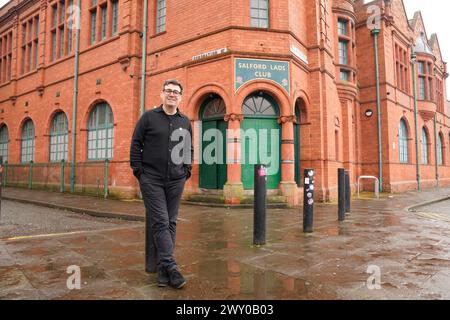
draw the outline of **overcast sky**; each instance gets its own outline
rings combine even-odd
[[[408,16],[411,20],[415,11],[420,10],[422,13],[428,37],[433,33],[437,33],[444,61],[449,62],[448,69],[450,72],[450,37],[448,33],[450,29],[450,17],[448,16],[450,12],[450,1],[446,0],[404,0],[404,1]],[[450,77],[447,82],[447,95],[450,100]],[[0,8],[9,1],[7,0],[0,0]]]

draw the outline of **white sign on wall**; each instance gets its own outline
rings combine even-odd
[[[229,50],[226,48],[220,48],[222,49],[218,49],[210,51],[193,56],[192,59],[193,61],[202,59],[213,56],[225,53]]]

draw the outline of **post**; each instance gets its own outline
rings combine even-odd
[[[310,169],[304,169],[304,190],[303,213],[303,233],[313,233],[313,220],[314,198],[314,170]]]
[[[349,171],[345,171],[345,211],[346,213],[350,213],[351,211],[351,193],[350,178]]]
[[[28,188],[31,189],[32,189],[32,176],[33,166],[33,162],[31,159],[29,167],[29,175]]]
[[[264,245],[266,242],[266,208],[267,204],[266,193],[266,184],[267,180],[266,169],[264,165],[255,165],[254,168],[254,236],[253,245]]]
[[[375,60],[376,82],[376,90],[377,110],[378,144],[378,156],[380,189],[379,191],[382,192],[383,171],[383,167],[382,160],[383,162],[382,149],[381,124],[381,105],[380,88],[379,69],[378,46],[378,37],[381,29],[373,29],[371,32],[374,37],[374,52]]]
[[[109,160],[107,159],[105,159],[104,170],[104,198],[106,199],[108,198],[109,188],[108,190],[109,178],[108,176],[109,172],[108,168],[109,166]]]
[[[439,138],[439,135],[437,131],[437,117],[435,113],[433,122],[434,124],[434,130],[435,144],[434,142],[435,150],[435,171],[436,183],[436,187],[439,187],[439,172],[438,153],[438,146],[437,146]],[[441,150],[443,150],[442,149],[442,145],[441,146]],[[441,156],[442,154],[442,152],[443,151],[441,151]]]
[[[62,159],[60,165],[60,192],[63,193],[64,191],[64,159]]]
[[[418,122],[417,100],[416,85],[415,63],[416,61],[416,54],[413,52],[411,55],[411,61],[413,85],[414,110],[415,133],[415,137],[416,159],[416,176],[418,187],[417,185],[417,190],[421,192],[421,182],[420,167],[419,144],[418,133],[419,135]]]
[[[338,171],[338,220],[340,221],[344,221],[345,219],[345,171],[343,168],[339,168]]]

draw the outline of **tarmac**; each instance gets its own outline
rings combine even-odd
[[[443,188],[384,196],[380,199],[353,199],[351,212],[344,222],[338,222],[338,209],[336,204],[314,204],[314,232],[309,234],[302,233],[302,208],[267,209],[266,245],[253,246],[253,209],[234,209],[182,204],[180,209],[175,257],[188,282],[182,290],[156,287],[156,275],[144,272],[144,223],[138,223],[100,230],[35,235],[26,237],[5,237],[0,239],[0,299],[187,299],[230,300],[377,299],[450,299],[450,212],[446,211],[450,197],[450,188]],[[4,199],[82,213],[99,217],[118,218],[129,221],[144,221],[144,207],[141,201],[118,201],[85,196],[6,187],[3,191]],[[80,269],[80,287],[70,286],[73,267]]]

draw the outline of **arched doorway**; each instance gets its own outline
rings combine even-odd
[[[226,131],[227,125],[224,119],[226,109],[225,104],[222,98],[215,94],[211,94],[202,104],[199,117],[202,121],[202,145],[202,162],[199,168],[200,178],[199,184],[200,188],[211,189],[222,189],[227,179],[226,150]]]
[[[277,119],[279,115],[279,108],[277,103],[269,94],[262,92],[250,94],[245,100],[242,107],[242,112],[244,116],[244,120],[241,124],[241,157],[242,165],[241,176],[243,185],[246,190],[253,189],[254,185],[254,164],[265,164],[267,167],[267,189],[277,189],[281,179],[281,131]]]

